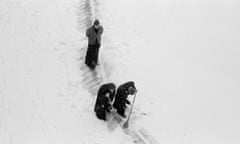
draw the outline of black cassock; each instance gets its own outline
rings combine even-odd
[[[111,104],[114,98],[115,90],[115,85],[112,83],[106,83],[108,84],[104,84],[99,88],[96,101],[94,109],[95,112],[97,117],[102,120],[106,120],[106,114],[110,112],[112,108],[112,104]],[[108,98],[106,95],[108,92],[110,95]]]
[[[117,111],[117,113],[123,117],[127,117],[125,115],[125,109],[127,108],[127,104],[130,104],[130,101],[127,99],[130,94],[128,90],[129,87],[134,87],[132,88],[136,89],[135,84],[133,81],[128,81],[130,82],[127,82],[123,84],[118,87],[117,92],[115,98],[115,102],[114,100],[113,106]]]
[[[98,58],[100,45],[98,44],[94,44],[96,45],[88,45],[88,47],[85,59],[85,63],[90,69],[94,70],[98,62]]]

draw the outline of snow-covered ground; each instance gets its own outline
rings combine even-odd
[[[135,80],[138,92],[132,118],[136,125],[145,129],[161,144],[197,144],[207,143],[211,144],[240,143],[240,108],[239,104],[240,100],[240,49],[240,2],[236,0],[223,0],[219,1],[209,0],[106,0],[51,0],[0,0],[0,129],[0,144],[7,144],[98,144],[124,144],[133,143],[132,139],[119,128],[109,130],[106,123],[97,119],[92,111],[94,106],[96,89],[99,84],[111,81],[118,85],[128,80]],[[100,55],[100,65],[97,69],[99,74],[103,78],[95,87],[87,85],[95,80],[87,82],[92,77],[89,71],[82,65],[85,48],[87,43],[84,34],[86,28],[94,17],[99,18],[104,28],[103,42]],[[91,8],[87,7],[89,2]]]

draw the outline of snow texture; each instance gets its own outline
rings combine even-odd
[[[234,0],[97,0],[0,0],[0,123],[0,144],[7,144],[159,144],[229,144],[240,144],[240,108],[239,104],[240,100],[240,48],[240,1]],[[100,85],[107,82],[113,82],[118,85],[129,80],[135,80],[138,91],[129,129],[122,129],[115,118],[111,123],[98,120],[93,111],[97,91]],[[95,72],[90,71],[84,64],[87,42],[85,35],[86,28],[90,26],[95,18],[99,19],[104,28],[102,44],[100,51],[100,63]]]

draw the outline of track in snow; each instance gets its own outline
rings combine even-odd
[[[85,45],[80,48],[80,56],[79,60],[80,64],[80,69],[82,74],[82,78],[83,88],[87,90],[92,96],[96,96],[98,88],[102,84],[103,80],[103,78],[101,74],[100,75],[98,69],[100,68],[96,67],[96,70],[93,71],[88,68],[85,64],[84,62],[85,60],[85,56],[87,48],[87,45]],[[85,38],[85,30],[92,24],[94,17],[94,15],[95,11],[94,6],[96,3],[95,1],[91,0],[80,1],[79,12],[79,29],[83,34]],[[86,39],[82,38],[86,41],[84,43],[88,40]]]
[[[144,128],[138,125],[134,125],[134,126],[130,123],[129,127],[124,129],[122,125],[124,124],[125,120],[124,120],[115,112],[113,112],[108,118],[108,128],[111,132],[112,131],[118,127],[120,127],[126,135],[130,136],[134,144],[159,144],[159,142]]]
[[[106,70],[104,69],[104,65],[97,66],[95,70],[93,71],[88,68],[84,63],[86,51],[87,49],[87,45],[86,45],[80,49],[80,69],[82,73],[82,77],[83,77],[82,81],[84,88],[88,90],[88,91],[92,96],[96,96],[98,88],[99,88],[106,78],[106,74],[105,76]],[[132,138],[133,143],[138,144],[159,144],[155,138],[149,134],[149,133],[146,129],[142,128],[133,129],[131,128],[125,129],[121,127],[124,133]],[[94,18],[94,12],[97,12],[97,1],[86,0],[84,4],[83,4],[81,8],[85,14],[85,18],[84,16],[83,19],[80,19],[81,24],[83,24],[79,27],[81,28],[83,32],[90,26]],[[118,118],[113,116],[111,121],[109,121],[108,127],[110,130],[114,130],[121,122],[122,121]]]
[[[103,82],[103,77],[101,73],[100,74],[99,69],[98,65],[94,71],[91,70],[86,66],[84,62],[85,58],[85,56],[86,48],[82,48],[81,50],[80,65],[80,69],[82,73],[82,80],[83,86],[92,96],[96,96],[97,92],[98,89]]]

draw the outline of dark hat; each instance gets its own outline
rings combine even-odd
[[[127,89],[130,87],[135,88],[136,90],[135,83],[134,81],[129,81],[119,86]]]
[[[135,82],[134,81],[130,81],[125,84],[129,87],[131,87],[135,88]]]
[[[126,82],[124,85],[125,88],[127,89],[128,93],[132,95],[133,94],[138,91],[136,90],[138,89],[136,89],[134,81],[128,81],[130,82]]]
[[[98,19],[97,18],[94,22],[94,25],[99,25],[100,23]]]
[[[116,87],[114,83],[106,83],[102,85],[101,85],[98,92],[100,94],[104,93],[108,91],[113,92],[111,93],[115,92]]]

